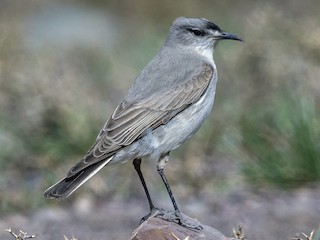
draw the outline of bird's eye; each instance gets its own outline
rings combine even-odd
[[[199,29],[190,28],[188,29],[193,35],[198,36],[204,36],[205,34],[205,32]]]

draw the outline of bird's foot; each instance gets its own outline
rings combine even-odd
[[[140,224],[141,224],[149,218],[153,216],[155,216],[162,212],[164,210],[161,210],[155,207],[154,207],[150,210],[149,214],[148,214],[145,216],[140,220]]]
[[[192,230],[202,230],[203,228],[198,222],[190,218],[190,219],[183,216],[180,212],[176,211],[166,211],[162,209],[161,209],[157,215],[155,216],[170,222],[174,222],[182,226]]]

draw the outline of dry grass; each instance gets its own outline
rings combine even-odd
[[[35,238],[38,236],[36,235],[28,235],[27,232],[23,232],[22,230],[19,230],[19,234],[14,233],[11,228],[5,230],[10,233],[16,240],[23,240]]]
[[[65,236],[64,235],[64,240],[78,240],[78,239],[72,236],[72,237],[73,238],[69,239]]]
[[[243,226],[241,225],[240,224],[237,231],[234,227],[233,232],[234,239],[235,238],[241,240],[245,240],[245,234],[244,236]]]
[[[315,240],[313,238],[315,230],[312,230],[310,234],[308,235],[302,232],[303,238],[297,237],[291,238],[294,240]]]
[[[30,239],[37,238],[37,235],[28,235],[27,232],[25,232],[21,230],[20,229],[18,234],[14,233],[11,228],[5,230],[12,235],[15,239],[16,240],[25,240]],[[70,238],[70,239],[65,236],[64,235],[64,240],[78,240],[78,239],[72,236],[72,238]]]

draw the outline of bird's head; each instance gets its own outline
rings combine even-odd
[[[173,46],[180,45],[191,47],[206,49],[207,48],[214,48],[220,40],[232,40],[243,41],[240,37],[221,30],[220,27],[206,19],[202,18],[194,18],[178,17],[173,23],[171,27],[169,35],[166,43]]]

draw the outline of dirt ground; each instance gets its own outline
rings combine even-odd
[[[182,211],[186,214],[197,219],[201,222],[217,229],[227,236],[232,236],[232,228],[237,228],[239,224],[243,225],[246,238],[250,240],[279,240],[292,239],[302,232],[309,233],[314,229],[318,229],[320,222],[320,188],[308,187],[289,192],[272,190],[254,193],[244,188],[239,188],[225,194],[190,197],[186,199],[178,199]],[[119,198],[94,200],[89,196],[81,196],[72,204],[66,205],[59,202],[53,207],[44,208],[28,214],[17,214],[5,216],[0,219],[0,240],[15,239],[3,229],[12,228],[16,233],[20,229],[31,234],[38,234],[37,239],[54,240],[64,239],[64,234],[68,239],[75,237],[80,240],[102,239],[115,240],[127,240],[130,234],[138,225],[140,218],[146,214],[148,207],[144,198],[126,200]],[[165,208],[170,208],[170,202],[164,194],[160,199],[154,199]]]

